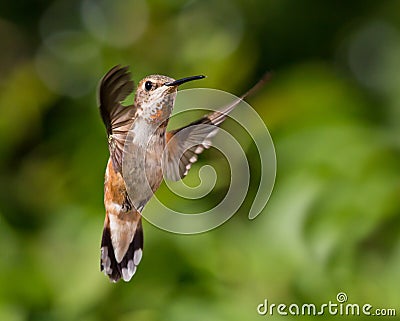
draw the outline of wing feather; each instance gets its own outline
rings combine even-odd
[[[106,128],[108,137],[110,154],[115,171],[122,173],[122,157],[127,134],[134,120],[136,109],[133,105],[127,106],[123,106],[121,103],[128,95],[132,93],[134,89],[134,85],[127,67],[122,67],[118,65],[110,70],[103,78],[100,83],[99,92],[99,107],[101,116]]]
[[[270,78],[270,73],[265,73],[261,79],[249,90],[230,104],[218,110],[208,114],[186,126],[168,132],[166,137],[167,147],[164,154],[163,167],[165,177],[170,180],[177,181],[186,176],[191,167],[191,165],[197,161],[198,155],[211,146],[211,139],[217,134],[219,127],[224,121],[232,110],[242,101],[247,97],[257,91]]]

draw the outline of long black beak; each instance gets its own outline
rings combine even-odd
[[[176,80],[172,82],[168,82],[163,85],[167,86],[177,86],[190,81],[206,78],[205,77],[204,75],[196,75],[198,76],[193,76],[180,79]]]

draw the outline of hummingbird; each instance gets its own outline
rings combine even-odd
[[[168,132],[167,125],[173,109],[178,87],[187,82],[205,78],[204,74],[183,78],[177,80],[163,75],[150,75],[141,80],[137,85],[133,104],[126,106],[122,102],[134,91],[135,86],[131,78],[128,66],[117,65],[108,71],[99,83],[98,100],[100,114],[106,128],[110,156],[108,160],[105,173],[104,194],[105,217],[101,245],[100,269],[111,281],[116,282],[121,278],[128,283],[135,273],[142,258],[143,250],[143,231],[141,211],[159,187],[164,177],[176,181],[186,176],[192,164],[197,161],[198,155],[211,146],[210,138],[215,135],[220,125],[239,102],[260,86],[264,79],[231,104],[204,116],[188,125]]]

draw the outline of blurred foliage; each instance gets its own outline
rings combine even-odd
[[[0,247],[0,320],[257,320],[256,306],[266,298],[273,303],[324,303],[335,298],[338,292],[345,291],[351,303],[369,303],[376,307],[399,308],[400,258],[400,76],[400,1],[265,1],[257,0],[189,1],[131,0],[125,1],[65,0],[3,1],[0,5]],[[200,235],[186,236],[170,234],[145,223],[145,254],[137,274],[130,283],[111,284],[99,271],[99,245],[103,221],[103,173],[108,156],[105,133],[96,107],[95,92],[99,78],[114,64],[130,64],[135,81],[151,73],[167,74],[175,78],[202,73],[208,76],[202,85],[239,94],[252,85],[265,70],[273,70],[273,78],[259,94],[250,100],[269,128],[276,146],[278,165],[277,181],[270,201],[263,213],[254,221],[246,220],[250,201],[227,223],[215,230]],[[214,161],[214,153],[204,153],[200,165]],[[250,159],[257,159],[257,151],[251,146],[247,152]],[[253,173],[259,172],[259,165],[252,164]],[[257,179],[252,179],[252,189],[257,188]],[[291,318],[273,315],[270,319]]]

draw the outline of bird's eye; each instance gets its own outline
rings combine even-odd
[[[146,81],[145,84],[145,88],[148,92],[149,91],[152,89],[153,85],[154,84],[150,81]]]

